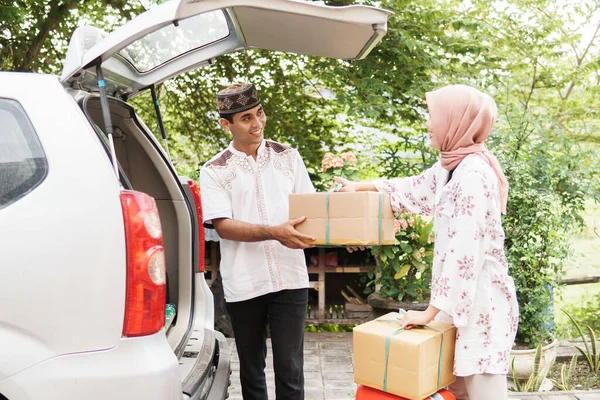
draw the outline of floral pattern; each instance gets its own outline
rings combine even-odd
[[[458,330],[456,342],[454,371],[457,376],[467,376],[475,374],[506,374],[508,370],[508,356],[516,334],[519,316],[514,283],[508,272],[508,267],[503,249],[504,235],[501,223],[499,190],[496,175],[484,158],[471,154],[455,169],[451,182],[447,183],[449,173],[438,163],[417,177],[375,181],[375,187],[380,191],[390,193],[393,211],[397,213],[406,212],[433,216],[435,220],[435,244],[431,298],[430,303],[441,311],[437,319],[443,321],[450,318]]]

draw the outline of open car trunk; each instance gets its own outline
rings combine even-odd
[[[119,100],[110,98],[109,103],[113,126],[114,146],[118,161],[120,180],[124,188],[140,191],[154,197],[158,208],[163,232],[167,281],[167,294],[165,308],[175,310],[174,320],[167,326],[167,340],[179,360],[183,392],[193,398],[205,398],[213,385],[213,380],[228,379],[229,373],[214,376],[220,363],[228,366],[229,360],[221,357],[222,353],[228,354],[228,346],[223,337],[218,337],[213,330],[213,298],[202,273],[197,273],[199,252],[198,233],[199,227],[193,196],[184,177],[178,177],[152,133],[137,116],[131,106]],[[94,125],[98,134],[110,158],[110,148],[105,132],[101,129],[103,118],[99,96],[82,92],[76,98],[87,117]],[[222,382],[213,386],[226,389],[228,384]]]
[[[159,211],[163,232],[166,264],[167,286],[167,303],[174,306],[175,316],[168,329],[169,341],[174,349],[184,337],[189,325],[192,308],[193,279],[194,271],[193,260],[192,225],[190,205],[183,192],[178,178],[164,158],[164,153],[160,151],[158,145],[141,120],[137,118],[130,105],[111,98],[109,102],[113,126],[114,145],[120,169],[121,182],[125,188],[139,191],[147,194],[155,199]],[[99,96],[86,96],[81,103],[85,112],[96,128],[103,141],[106,141],[106,136],[100,128],[103,124],[101,104]]]

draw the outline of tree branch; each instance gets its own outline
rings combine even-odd
[[[34,72],[36,66],[35,62],[38,58],[42,48],[45,42],[48,38],[51,32],[56,29],[60,24],[68,15],[71,9],[75,7],[81,3],[76,0],[71,0],[60,5],[58,0],[51,1],[50,10],[46,18],[42,23],[37,34],[33,39],[23,59],[15,65],[15,70],[20,71],[29,71]]]
[[[533,74],[531,87],[528,96],[524,105],[524,113],[526,113],[528,109],[528,106],[533,94],[537,80],[537,59],[536,59],[533,66]]]
[[[596,38],[597,38],[600,31],[600,22],[596,27],[595,31],[592,37],[580,57],[576,57],[577,63],[574,73],[579,69]],[[576,80],[572,79],[565,95],[560,94],[562,99],[563,100],[567,100],[575,86],[575,81]]]

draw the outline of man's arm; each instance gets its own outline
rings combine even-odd
[[[301,233],[296,230],[295,226],[304,221],[306,217],[301,217],[296,219],[287,221],[281,225],[273,226],[257,225],[226,218],[213,219],[212,224],[221,238],[228,240],[244,242],[255,242],[269,240],[276,240],[288,248],[297,249],[303,249],[313,247],[309,242],[314,241],[315,238]]]

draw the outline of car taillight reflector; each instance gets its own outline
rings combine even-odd
[[[127,266],[125,312],[123,331],[123,335],[127,337],[149,335],[157,332],[165,325],[166,267],[162,231],[157,207],[154,199],[146,194],[131,190],[123,190],[120,195],[124,219]]]
[[[201,201],[200,193],[199,188],[197,184],[194,180],[188,180],[188,184],[190,188],[193,195],[197,212],[198,221],[199,239],[199,259],[198,272],[203,273],[205,269],[205,238],[203,222],[203,217]]]

